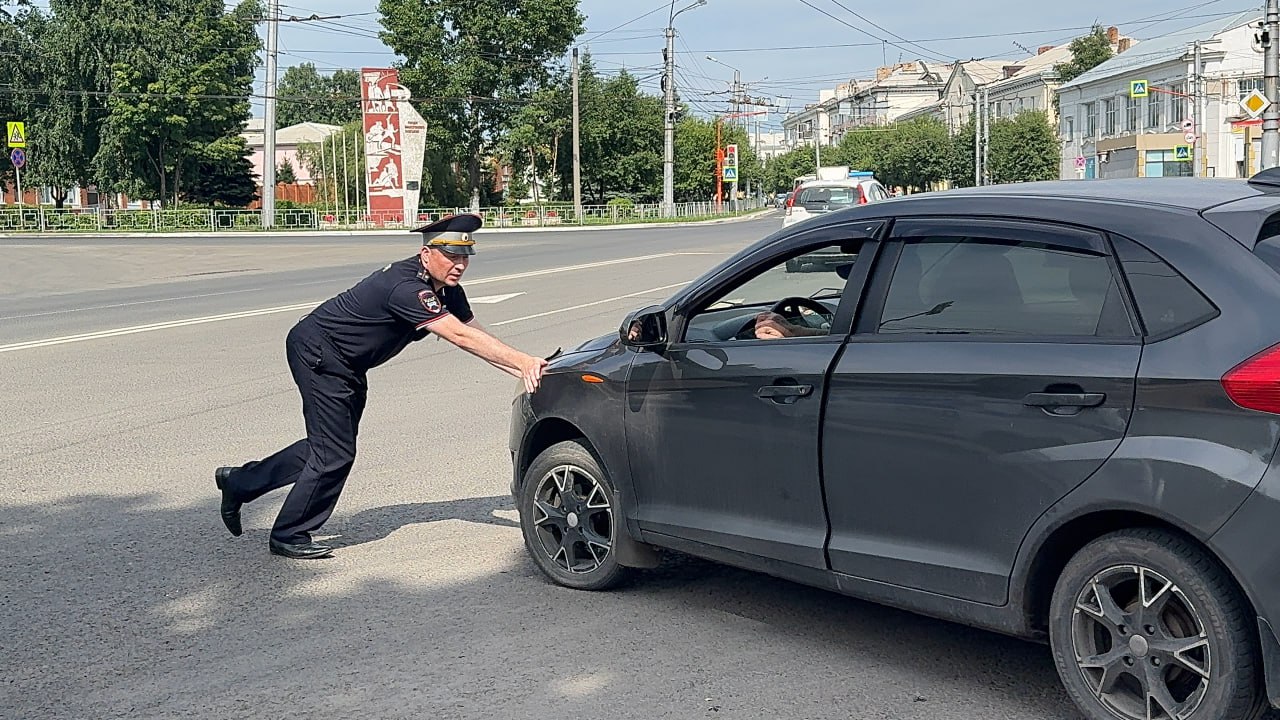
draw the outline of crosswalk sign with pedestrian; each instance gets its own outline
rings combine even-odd
[[[1174,157],[1175,161],[1190,161],[1192,157],[1191,147],[1187,145],[1174,146]]]
[[[22,122],[13,122],[11,121],[7,123],[7,129],[6,136],[8,140],[8,148],[26,148],[26,142],[25,124]]]
[[[738,176],[736,167],[723,167],[723,180],[726,181],[732,182],[736,181]]]

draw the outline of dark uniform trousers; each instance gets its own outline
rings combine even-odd
[[[332,514],[355,459],[358,427],[368,397],[365,373],[353,371],[344,364],[322,332],[305,317],[289,333],[286,340],[286,358],[301,395],[307,437],[262,460],[248,463],[231,474],[228,485],[236,500],[247,503],[281,487],[293,484],[270,534],[279,542],[301,544],[311,541],[310,533],[321,527]]]

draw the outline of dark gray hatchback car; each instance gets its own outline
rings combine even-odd
[[[854,208],[787,228],[740,252],[662,304],[632,313],[619,331],[556,358],[538,394],[516,398],[511,427],[515,495],[528,552],[556,583],[583,589],[606,589],[671,549],[942,618],[1048,642],[1068,692],[1089,719],[1254,718],[1280,698],[1280,465],[1274,460],[1280,433],[1280,172],[1267,171],[1250,181],[1175,179],[1028,184],[920,195]]]

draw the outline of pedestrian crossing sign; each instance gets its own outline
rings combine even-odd
[[[735,167],[723,167],[723,180],[729,182],[736,182],[738,178],[738,169]]]
[[[1130,82],[1130,98],[1141,98],[1148,97],[1149,93],[1149,84],[1147,80],[1135,80]]]
[[[1179,145],[1174,147],[1174,161],[1192,161],[1192,147],[1188,145]]]
[[[8,148],[26,148],[26,139],[25,126],[23,122],[11,122],[7,122],[7,129],[6,136],[8,140]]]

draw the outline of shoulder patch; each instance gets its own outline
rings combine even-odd
[[[382,267],[382,272],[386,272],[390,270],[393,265],[393,263],[388,263],[383,269]]]
[[[442,308],[439,298],[431,289],[423,290],[418,293],[418,298],[423,307],[429,312],[434,314],[440,312]]]

